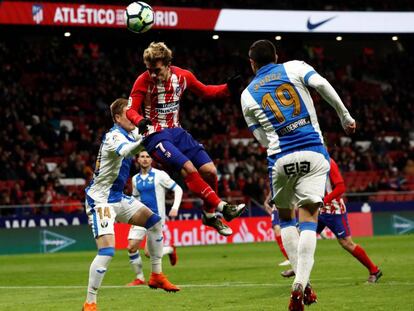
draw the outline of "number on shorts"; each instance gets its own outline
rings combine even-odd
[[[300,162],[290,163],[283,166],[284,171],[287,176],[293,176],[301,174],[304,175],[310,172],[310,162],[308,161],[304,161]]]
[[[275,89],[275,95],[278,100],[284,107],[288,107],[293,105],[294,109],[292,115],[293,117],[299,115],[301,111],[301,107],[300,98],[298,94],[292,85],[288,83],[284,83]],[[269,107],[275,117],[277,121],[281,123],[285,121],[286,119],[276,102],[273,98],[270,93],[266,93],[262,98],[262,106],[264,110],[267,107]]]
[[[110,208],[109,207],[105,207],[103,208],[97,208],[97,211],[99,215],[99,218],[102,219],[105,217],[107,218],[111,218]]]

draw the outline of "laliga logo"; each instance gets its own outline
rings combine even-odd
[[[34,4],[32,7],[32,12],[33,20],[36,24],[40,24],[43,20],[43,6],[39,4]]]
[[[249,232],[248,228],[244,220],[242,220],[239,228],[239,232],[233,236],[233,243],[241,243],[254,242],[255,240],[253,234]]]

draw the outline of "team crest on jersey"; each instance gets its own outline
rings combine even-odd
[[[149,175],[148,180],[149,183],[153,183],[153,181],[154,177],[150,176]]]
[[[182,90],[181,86],[179,85],[178,85],[175,90],[175,94],[178,96],[181,96]]]

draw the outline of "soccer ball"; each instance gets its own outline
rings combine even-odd
[[[128,5],[126,9],[125,14],[126,25],[129,30],[136,33],[143,33],[149,30],[153,26],[154,22],[154,12],[152,8],[148,4],[144,2],[137,1]]]

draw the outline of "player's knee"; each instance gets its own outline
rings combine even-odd
[[[107,247],[103,248],[100,248],[98,251],[98,255],[102,256],[106,256],[113,257],[115,254],[115,248],[113,247]]]
[[[191,161],[186,161],[188,162],[185,162],[182,168],[182,172],[184,176],[188,175],[189,174],[197,172],[197,170],[196,168]]]
[[[210,163],[205,165],[200,168],[200,173],[204,178],[208,178],[211,179],[216,178],[217,174],[217,170],[214,164]]]
[[[349,251],[352,251],[354,244],[352,240],[345,238],[341,238],[339,239],[338,240],[338,241],[343,248]]]
[[[147,219],[147,220],[144,226],[147,230],[152,230],[155,228],[161,227],[161,217],[158,215],[154,213]]]

